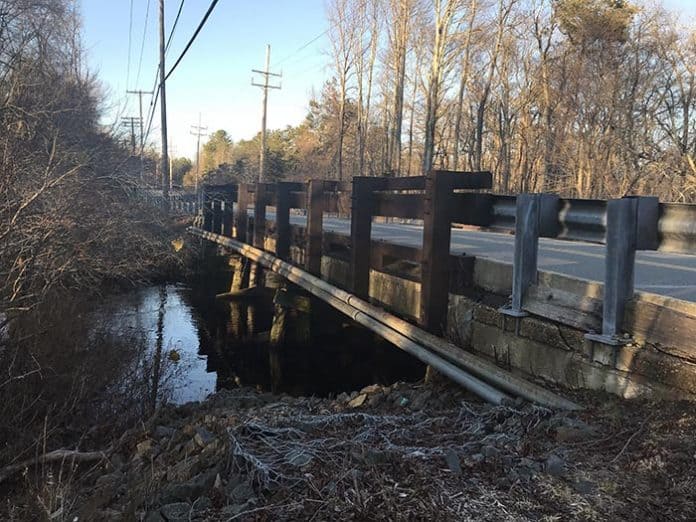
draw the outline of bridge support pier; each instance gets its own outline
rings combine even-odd
[[[230,264],[232,267],[233,272],[231,285],[230,289],[230,293],[234,294],[248,287],[249,281],[249,263],[241,256],[233,256],[230,260]]]

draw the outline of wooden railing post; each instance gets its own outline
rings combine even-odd
[[[253,246],[264,249],[266,213],[267,196],[266,193],[266,184],[262,183],[256,183],[256,189],[254,205],[254,218],[253,241]]]
[[[291,183],[278,182],[276,185],[276,255],[281,259],[288,260],[290,252],[290,193],[295,184]]]
[[[236,239],[242,242],[247,242],[248,212],[248,207],[251,197],[248,184],[240,184],[238,187],[237,203],[234,216],[234,225],[236,233]]]
[[[320,275],[321,271],[322,241],[323,229],[324,195],[324,184],[322,180],[309,180],[307,190],[307,219],[306,242],[306,252],[305,267],[307,271],[315,275]]]
[[[213,212],[211,194],[204,190],[202,195],[203,205],[202,211],[203,221],[203,229],[206,231],[212,231],[213,217]]]
[[[422,326],[433,333],[440,333],[444,328],[446,321],[448,305],[451,226],[450,220],[451,192],[451,176],[446,172],[432,171],[426,174],[424,204],[423,244],[421,266],[421,286],[420,319]]]
[[[230,197],[224,201],[223,205],[222,224],[222,234],[230,237],[232,236],[233,216],[233,203]]]
[[[212,202],[212,232],[216,234],[222,234],[222,200],[218,199],[214,199]]]
[[[374,178],[364,177],[354,177],[352,181],[351,214],[351,291],[357,296],[364,299],[369,298],[370,256],[371,232],[374,198],[373,199]]]

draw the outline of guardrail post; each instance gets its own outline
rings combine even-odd
[[[540,199],[539,208],[539,237],[553,238],[557,237],[561,228],[559,217],[560,203],[560,199],[558,195],[547,193],[539,194]]]
[[[254,218],[253,241],[253,246],[264,250],[266,212],[266,205],[267,201],[266,192],[266,185],[263,183],[257,183],[254,204]]]
[[[351,290],[357,296],[364,299],[369,298],[370,259],[371,231],[373,212],[373,178],[357,176],[352,179],[351,217]]]
[[[295,184],[290,183],[278,182],[276,185],[276,256],[286,261],[289,257],[290,251],[290,193]]]
[[[307,220],[305,258],[305,267],[307,271],[315,275],[320,275],[321,271],[322,242],[324,202],[324,183],[320,180],[309,180],[307,188]]]
[[[202,211],[203,217],[203,229],[208,232],[212,231],[213,217],[212,200],[211,195],[204,190],[202,195],[203,205]]]
[[[218,199],[212,200],[212,232],[216,234],[222,234],[222,201]]]
[[[437,334],[444,329],[447,316],[449,289],[450,247],[451,233],[450,212],[452,188],[449,182],[451,178],[447,172],[431,171],[426,174],[424,199],[423,226],[423,246],[421,256],[421,285],[420,322],[425,329]]]
[[[237,203],[234,216],[235,238],[242,242],[247,242],[248,215],[248,208],[251,198],[248,185],[246,184],[240,184],[238,187],[238,192]]]
[[[540,225],[541,203],[542,199],[540,194],[521,194],[517,196],[516,205],[515,240],[514,248],[512,293],[511,304],[500,309],[500,312],[511,317],[519,318],[529,315],[523,309],[524,296],[530,285],[537,281],[537,260]]]
[[[617,346],[628,342],[621,336],[626,302],[633,297],[634,289],[634,278],[635,256],[637,240],[637,228],[639,203],[637,198],[624,198],[607,201],[607,231],[602,329],[601,334],[587,333],[586,338],[609,345]]]
[[[639,196],[634,198],[637,200],[637,223],[636,250],[657,250],[659,245],[658,229],[659,213],[659,201],[658,197],[650,196]]]

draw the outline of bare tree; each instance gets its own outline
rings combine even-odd
[[[432,169],[436,130],[442,83],[445,72],[447,48],[457,9],[460,4],[460,0],[434,0],[434,37],[428,83],[428,88],[426,100],[426,108],[423,163],[424,173]]]

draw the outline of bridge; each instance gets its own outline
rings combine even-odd
[[[572,386],[602,389],[625,396],[695,394],[696,308],[694,294],[696,259],[696,206],[661,203],[651,197],[634,197],[608,201],[567,199],[547,194],[500,196],[484,191],[491,186],[491,174],[433,171],[424,176],[404,178],[356,178],[349,184],[318,180],[302,183],[248,184],[206,187],[200,220],[190,231],[285,276],[316,295],[354,318],[365,314],[386,337],[407,332],[405,340],[448,363],[466,371],[490,386],[492,365]],[[191,212],[197,207],[189,195],[173,200],[174,209]],[[342,304],[330,301],[340,295]],[[485,370],[471,368],[485,363]]]

